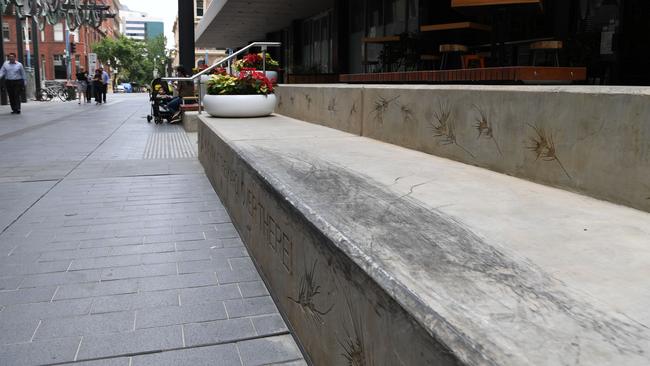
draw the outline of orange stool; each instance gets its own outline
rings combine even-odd
[[[532,66],[537,66],[537,57],[538,53],[543,53],[545,57],[547,53],[552,53],[554,56],[555,66],[558,67],[560,66],[559,55],[560,50],[563,49],[563,41],[541,41],[530,44],[530,48],[533,57]]]
[[[478,64],[478,68],[485,68],[485,57],[480,55],[462,55],[461,58],[462,58],[463,68],[465,69],[469,69],[471,64]]]

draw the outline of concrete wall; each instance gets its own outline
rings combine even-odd
[[[281,85],[276,91],[278,98],[277,112],[281,114],[305,121],[320,124],[354,134],[361,135],[363,118],[363,88],[356,86],[349,86],[337,85],[332,87],[320,85],[315,86],[303,85]]]
[[[484,86],[421,86],[281,85],[276,92],[281,99],[276,112],[292,117],[485,168],[537,182],[559,187],[650,212],[650,88],[639,88]]]
[[[442,346],[393,299],[385,292],[360,268],[321,232],[316,229],[267,180],[251,167],[241,151],[236,151],[205,123],[199,123],[199,157],[213,186],[227,208],[232,219],[271,290],[277,303],[314,365],[460,365],[452,353]]]

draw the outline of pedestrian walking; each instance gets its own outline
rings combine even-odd
[[[107,91],[108,84],[110,79],[109,74],[102,68],[100,68],[100,69],[102,73],[102,99],[103,103],[106,103]]]
[[[102,102],[102,94],[103,86],[102,77],[102,73],[100,69],[97,69],[93,77],[93,85],[95,100],[96,104],[101,104]]]
[[[86,96],[88,85],[88,78],[86,73],[83,67],[81,67],[77,73],[76,76],[77,82],[78,104],[81,104],[83,98],[84,102],[85,103],[89,102]]]
[[[9,53],[8,57],[8,61],[5,62],[0,69],[0,78],[4,78],[6,86],[9,96],[12,114],[21,114],[21,97],[22,91],[26,84],[26,74],[23,66],[20,62],[16,61],[16,53]]]

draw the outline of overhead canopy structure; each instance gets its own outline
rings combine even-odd
[[[334,0],[307,1],[303,0],[213,0],[196,29],[196,46],[208,48],[232,48],[244,46],[250,42],[264,40],[267,33],[279,30],[288,26],[294,20],[308,17],[333,7]]]

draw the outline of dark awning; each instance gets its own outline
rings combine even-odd
[[[250,42],[264,40],[267,33],[277,31],[290,25],[292,21],[315,15],[333,7],[333,0],[320,0],[316,1],[306,0],[214,0],[206,10],[202,19],[196,29],[196,46],[208,48],[235,48],[244,46]]]

